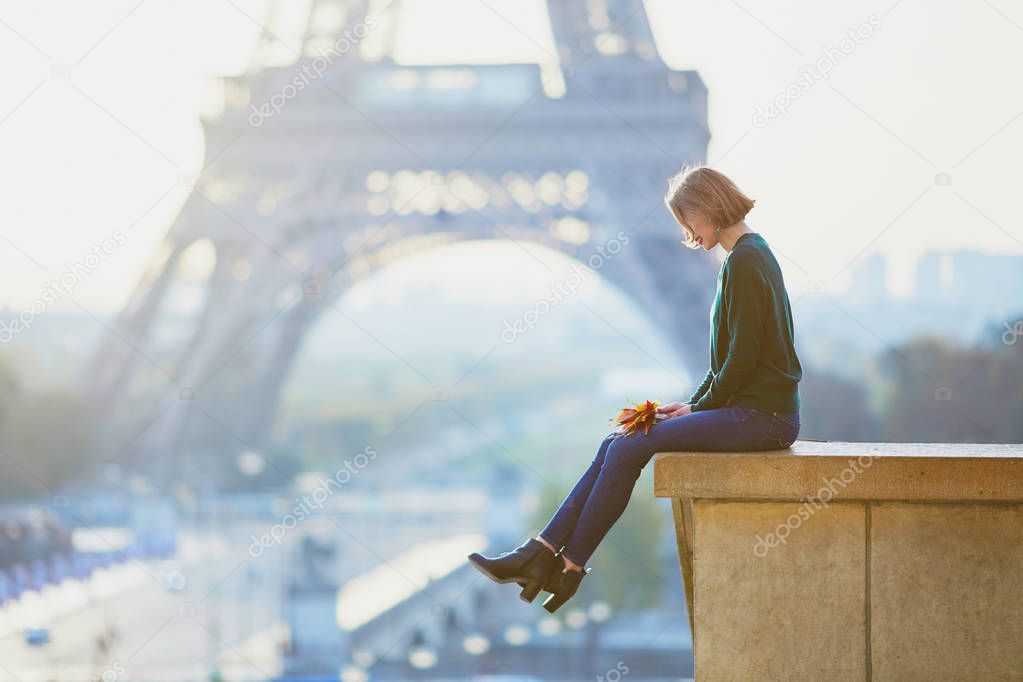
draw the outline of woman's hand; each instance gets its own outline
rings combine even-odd
[[[687,403],[674,402],[656,408],[656,413],[665,415],[665,418],[671,418],[685,415],[691,413],[691,405]]]

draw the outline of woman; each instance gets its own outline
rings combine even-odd
[[[703,381],[686,402],[675,402],[656,408],[662,417],[646,434],[613,432],[604,439],[593,461],[545,528],[534,538],[514,550],[494,558],[471,553],[469,561],[497,583],[516,582],[523,586],[521,597],[530,603],[542,589],[551,593],[543,606],[552,613],[575,593],[583,577],[591,571],[584,564],[625,509],[641,471],[656,451],[748,451],[787,448],[799,434],[799,399],[797,385],[803,373],[794,348],[791,310],[780,267],[763,237],[748,226],[744,219],[755,204],[722,173],[707,167],[685,168],[669,182],[666,204],[685,233],[684,245],[709,251],[719,244],[726,254],[717,279],[717,290],[711,313],[710,367]]]

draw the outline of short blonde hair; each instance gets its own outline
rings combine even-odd
[[[696,213],[705,217],[717,228],[723,229],[744,219],[756,202],[747,196],[724,174],[708,166],[684,166],[669,182],[665,202],[678,222],[683,227],[686,234],[685,245],[691,248],[698,248],[692,228],[686,223],[685,216],[690,213]]]

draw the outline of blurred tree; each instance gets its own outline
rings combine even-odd
[[[61,391],[47,391],[34,394],[21,394],[13,406],[9,407],[0,436],[0,446],[6,455],[0,463],[4,474],[0,483],[0,488],[5,496],[30,497],[53,494],[72,482],[92,477],[103,466],[91,445],[94,434],[94,412],[86,403],[70,393]]]
[[[869,412],[866,389],[863,385],[840,377],[834,374],[809,368],[799,385],[800,399],[800,437],[830,440],[861,441],[873,441],[878,437],[878,426],[876,418]]]
[[[5,421],[11,410],[18,400],[21,389],[20,382],[11,365],[5,358],[0,357],[0,428],[3,428]]]
[[[883,353],[878,361],[886,380],[883,402],[884,439],[901,442],[1020,442],[1023,432],[1023,338],[1014,343],[1006,343],[999,333],[980,345],[966,348],[930,337],[917,339]]]
[[[962,410],[999,441],[1016,443],[1023,442],[1023,310],[1008,321],[993,324],[982,336],[983,356],[962,383],[962,395],[952,394],[953,401],[961,397],[967,402],[960,404]]]
[[[594,567],[592,578],[596,589],[615,610],[637,610],[658,605],[661,601],[662,590],[674,587],[677,575],[664,575],[665,567],[660,560],[662,533],[667,517],[652,495],[652,482],[643,480],[652,474],[652,463],[636,485],[636,489],[625,512],[605,538],[591,562]]]
[[[593,574],[583,583],[591,598],[604,600],[616,610],[638,610],[659,604],[661,592],[676,576],[660,576],[664,572],[659,551],[664,513],[649,492],[651,485],[642,483],[647,474],[638,483],[627,509],[605,538],[588,565],[593,567]],[[549,486],[544,486],[540,496],[540,509],[549,509],[553,514],[565,497]],[[547,524],[545,517],[540,525]],[[574,485],[574,480],[565,490]]]

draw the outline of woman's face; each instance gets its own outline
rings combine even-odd
[[[686,225],[692,230],[694,238],[705,251],[708,251],[718,244],[718,238],[713,225],[707,218],[700,214],[691,211],[686,217]]]

